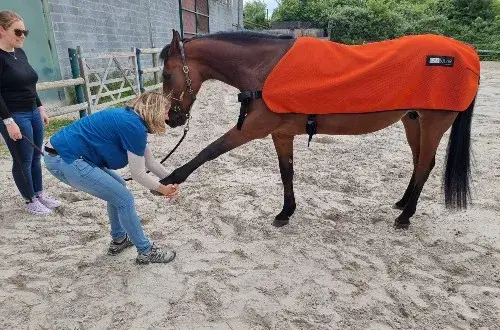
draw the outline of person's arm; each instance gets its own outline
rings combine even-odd
[[[40,112],[44,125],[48,125],[50,121],[50,120],[44,107],[42,103],[36,90],[36,85],[35,85],[36,103],[36,105]],[[26,57],[26,54],[25,55]],[[29,66],[29,63],[28,64]]]
[[[36,100],[38,109],[39,109],[40,113],[41,116],[44,124],[47,125],[49,124],[50,120],[43,105],[42,105],[40,100],[37,94]]]
[[[0,117],[3,121],[3,123],[6,127],[10,138],[14,140],[14,141],[22,139],[22,134],[18,126],[13,119],[0,92]],[[1,89],[1,82],[2,80],[4,63],[2,59],[0,59],[0,91]]]
[[[37,107],[41,107],[42,105],[41,101],[37,93],[36,95],[36,103]]]
[[[129,167],[132,179],[142,185],[151,190],[157,190],[160,185],[159,181],[154,179],[146,173],[145,161],[145,157],[136,155],[128,150],[127,152],[128,161],[129,163]]]
[[[146,145],[145,154],[144,152],[145,163],[145,167],[159,178],[162,179],[168,176],[169,173],[161,163],[155,159],[148,145]]]
[[[0,92],[0,116],[2,120],[5,119],[10,118],[11,116],[6,104]],[[1,83],[2,81],[4,62],[3,64],[3,59],[0,58],[0,91],[2,87]]]
[[[1,93],[0,96],[0,116],[2,120],[9,118],[11,118],[10,112],[9,111],[2,96],[1,97]],[[0,89],[1,87],[1,82],[0,84]]]
[[[168,197],[172,197],[177,193],[177,189],[176,185],[168,185],[166,186],[161,184],[146,173],[145,157],[139,156],[127,150],[127,155],[129,163],[129,167],[131,174],[132,179],[142,185],[151,190],[157,191],[164,195]]]

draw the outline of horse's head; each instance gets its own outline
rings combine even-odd
[[[173,30],[173,37],[171,43],[164,48],[159,56],[164,60],[163,75],[163,91],[171,101],[171,106],[168,113],[168,120],[165,122],[171,127],[176,127],[185,124],[189,117],[191,108],[196,98],[196,94],[201,85],[201,80],[198,75],[192,71],[193,66],[188,66],[187,60],[185,52],[184,43],[177,31]]]

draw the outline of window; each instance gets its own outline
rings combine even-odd
[[[181,9],[181,29],[183,38],[190,38],[197,35],[208,34],[209,32],[209,11],[208,0],[179,0],[180,5]]]

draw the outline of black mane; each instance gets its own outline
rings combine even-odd
[[[286,35],[275,35],[267,33],[246,31],[237,31],[235,32],[218,32],[216,33],[197,36],[189,39],[183,39],[183,42],[186,43],[193,40],[204,39],[208,39],[225,41],[236,44],[242,45],[249,44],[265,40],[288,39],[294,39],[294,36]],[[160,55],[160,59],[163,60],[167,58],[169,49],[169,44],[162,49]]]

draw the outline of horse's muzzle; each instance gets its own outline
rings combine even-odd
[[[180,112],[169,111],[168,118],[169,119],[164,121],[169,127],[174,128],[185,124],[188,118],[188,116],[186,113]]]

